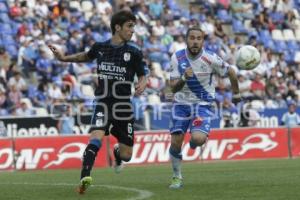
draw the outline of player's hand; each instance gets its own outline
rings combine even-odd
[[[187,67],[189,68],[186,68],[184,75],[186,79],[188,79],[192,77],[193,77],[193,72],[192,67]]]
[[[235,105],[241,102],[242,101],[242,97],[241,97],[240,93],[236,93],[238,94],[234,94],[232,97],[232,103],[236,104]]]
[[[51,51],[52,51],[54,55],[58,60],[63,61],[64,59],[64,54],[59,50],[58,49],[58,48],[53,45],[51,45],[49,44],[48,46]]]
[[[137,96],[142,94],[146,87],[147,83],[147,81],[145,80],[142,80],[138,81],[138,82],[135,86],[135,95],[137,95]]]

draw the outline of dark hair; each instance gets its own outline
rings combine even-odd
[[[186,38],[187,38],[190,32],[194,30],[199,31],[201,32],[203,36],[205,35],[204,31],[198,26],[191,26],[193,27],[189,27],[186,33]]]
[[[115,26],[117,25],[124,26],[122,25],[129,21],[133,21],[136,22],[136,18],[134,14],[131,12],[127,10],[122,10],[118,12],[113,15],[111,21],[110,27],[111,27],[112,34],[115,34]]]

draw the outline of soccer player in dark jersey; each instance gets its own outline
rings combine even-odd
[[[52,45],[48,45],[58,60],[66,62],[88,62],[97,59],[97,65],[98,85],[95,91],[95,107],[91,122],[90,136],[90,140],[83,155],[83,160],[80,183],[78,189],[79,194],[83,194],[87,188],[91,185],[92,179],[90,175],[97,153],[101,147],[101,142],[106,133],[112,133],[118,140],[118,144],[114,146],[115,166],[115,170],[118,174],[121,168],[122,161],[128,161],[131,159],[134,139],[132,106],[130,102],[131,90],[131,86],[134,80],[135,73],[139,79],[135,87],[135,94],[140,95],[144,90],[146,86],[146,80],[144,72],[144,65],[142,61],[143,56],[140,50],[129,42],[134,32],[134,28],[136,20],[135,16],[129,11],[122,10],[113,15],[111,21],[112,38],[108,41],[95,43],[88,52],[83,52],[71,55],[65,55]]]

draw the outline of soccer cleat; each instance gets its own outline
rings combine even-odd
[[[177,177],[173,177],[171,183],[169,187],[171,189],[179,189],[183,187],[183,180]]]
[[[114,146],[114,150],[113,150],[115,158],[115,160],[114,169],[115,173],[119,173],[121,172],[123,168],[122,161],[117,155],[119,151],[119,144],[115,144]]]
[[[80,180],[80,183],[77,190],[79,194],[84,194],[87,188],[91,185],[92,181],[92,177],[88,176],[83,178]]]

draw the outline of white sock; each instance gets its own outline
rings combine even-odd
[[[182,161],[181,156],[182,158],[181,152],[179,153],[174,153],[174,151],[170,151],[170,156],[172,164],[173,172],[173,177],[177,177],[181,179],[182,179],[181,168],[181,159]]]

